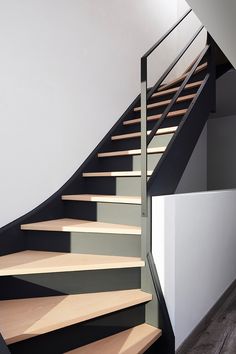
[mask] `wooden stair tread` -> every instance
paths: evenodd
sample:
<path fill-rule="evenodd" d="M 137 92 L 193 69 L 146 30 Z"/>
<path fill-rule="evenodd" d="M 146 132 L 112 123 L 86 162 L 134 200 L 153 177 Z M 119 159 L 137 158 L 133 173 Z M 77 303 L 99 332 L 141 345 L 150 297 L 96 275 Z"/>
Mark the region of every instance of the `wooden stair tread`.
<path fill-rule="evenodd" d="M 135 257 L 107 256 L 106 255 L 78 254 L 54 252 L 34 251 L 28 250 L 15 253 L 0 257 L 0 276 L 18 275 L 29 274 L 52 273 L 58 272 L 79 271 L 92 270 L 105 269 L 141 267 L 145 265 L 141 258 Z"/>
<path fill-rule="evenodd" d="M 164 85 L 158 89 L 159 92 L 165 90 L 170 87 L 182 81 L 187 77 L 188 73 L 188 72 L 178 78 Z M 206 68 L 207 68 L 208 64 L 207 62 L 206 62 L 202 64 L 197 67 L 194 73 L 195 74 L 196 74 L 202 71 Z"/>
<path fill-rule="evenodd" d="M 147 109 L 151 109 L 161 107 L 169 104 L 170 102 L 171 104 L 171 99 L 167 100 L 166 100 L 150 104 L 147 105 Z M 191 100 L 195 97 L 195 94 L 192 94 L 188 95 L 179 97 L 176 101 L 176 103 L 179 103 Z M 138 107 L 134 108 L 135 113 L 136 112 L 141 111 L 141 107 Z"/>
<path fill-rule="evenodd" d="M 145 323 L 131 328 L 100 340 L 81 347 L 77 349 L 68 352 L 65 354 L 137 354 L 137 353 L 141 354 L 145 352 L 161 335 L 161 330 Z"/>
<path fill-rule="evenodd" d="M 141 149 L 130 149 L 132 150 L 128 150 L 116 151 L 108 152 L 98 153 L 98 156 L 99 158 L 104 157 L 108 157 L 125 156 L 140 155 L 141 153 Z M 164 152 L 166 148 L 164 147 L 156 147 L 152 148 L 148 148 L 147 151 L 148 154 L 162 153 Z"/>
<path fill-rule="evenodd" d="M 170 94 L 175 93 L 179 90 L 180 86 L 179 86 L 169 89 L 157 92 L 152 95 L 152 98 L 158 97 Z M 184 90 L 200 87 L 203 81 L 197 81 L 186 85 L 184 88 Z"/>
<path fill-rule="evenodd" d="M 174 118 L 186 115 L 187 109 L 183 109 L 181 110 L 170 112 L 167 116 L 167 118 Z M 132 119 L 124 121 L 123 124 L 124 125 L 129 125 L 136 124 L 141 122 L 141 118 L 140 117 L 138 118 Z M 161 114 L 157 114 L 153 115 L 147 117 L 147 121 L 151 121 L 160 119 L 162 116 L 162 112 Z M 159 134 L 164 134 L 161 129 L 159 129 Z"/>
<path fill-rule="evenodd" d="M 141 235 L 141 228 L 136 226 L 117 224 L 108 223 L 93 221 L 74 219 L 69 219 L 63 218 L 65 219 L 58 219 L 27 224 L 21 225 L 21 229 L 24 230 L 46 231 L 73 232 L 96 233 L 104 233 L 125 234 L 134 234 Z"/>
<path fill-rule="evenodd" d="M 136 132 L 132 133 L 124 134 L 112 136 L 112 140 L 124 140 L 132 138 L 137 138 L 141 137 L 141 132 Z M 167 132 L 165 127 L 164 129 L 166 130 L 162 131 L 166 133 L 164 134 L 170 133 L 174 133 L 176 131 L 177 127 L 178 126 L 169 128 Z M 152 132 L 151 131 L 152 130 L 147 131 L 147 135 L 148 135 Z M 158 131 L 164 128 L 162 128 L 158 130 L 155 135 L 159 135 Z M 166 147 L 160 147 L 164 149 Z"/>
<path fill-rule="evenodd" d="M 94 318 L 126 308 L 150 301 L 152 297 L 151 295 L 135 288 L 134 290 L 127 290 L 84 294 L 46 297 L 9 300 L 4 300 L 0 302 L 0 312 L 1 316 L 0 327 L 0 331 L 7 344 L 13 343 L 46 333 Z"/>
<path fill-rule="evenodd" d="M 83 173 L 83 177 L 140 177 L 141 175 L 141 171 L 115 171 L 113 172 L 91 172 Z M 150 177 L 153 171 L 147 171 L 147 175 Z"/>
<path fill-rule="evenodd" d="M 141 204 L 141 198 L 136 196 L 126 196 L 108 195 L 104 195 L 86 194 L 82 194 L 78 195 L 63 195 L 62 198 L 63 200 L 72 201 L 84 201 L 97 202 L 112 203 L 131 204 Z"/>

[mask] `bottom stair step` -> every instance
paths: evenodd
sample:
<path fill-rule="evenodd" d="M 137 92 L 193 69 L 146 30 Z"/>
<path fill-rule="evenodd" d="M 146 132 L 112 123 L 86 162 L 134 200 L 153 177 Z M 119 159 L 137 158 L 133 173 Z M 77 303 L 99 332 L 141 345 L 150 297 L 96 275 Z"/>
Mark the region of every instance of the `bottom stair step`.
<path fill-rule="evenodd" d="M 161 335 L 161 330 L 147 324 L 142 324 L 137 326 L 108 337 L 71 351 L 66 354 L 141 354 L 145 352 Z"/>
<path fill-rule="evenodd" d="M 11 344 L 62 328 L 107 314 L 147 302 L 152 299 L 152 295 L 144 292 L 138 289 L 126 290 L 84 294 L 75 295 L 55 296 L 36 298 L 31 298 L 16 300 L 4 300 L 0 302 L 0 332 L 7 344 Z"/>

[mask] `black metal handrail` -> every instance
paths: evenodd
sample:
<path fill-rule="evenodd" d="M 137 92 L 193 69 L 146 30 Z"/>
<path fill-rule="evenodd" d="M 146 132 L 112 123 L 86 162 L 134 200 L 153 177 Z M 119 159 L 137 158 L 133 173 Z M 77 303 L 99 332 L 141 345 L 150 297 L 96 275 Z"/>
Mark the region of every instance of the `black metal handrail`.
<path fill-rule="evenodd" d="M 159 161 L 152 174 L 152 175 L 148 181 L 148 187 L 150 192 L 152 196 L 154 195 L 173 194 L 176 187 L 176 183 L 172 179 L 176 179 L 176 173 L 168 174 L 170 179 L 165 178 L 164 185 L 160 182 L 157 187 L 154 183 L 157 175 L 160 176 L 160 171 L 163 164 L 165 164 L 166 160 L 169 156 L 171 149 L 173 152 L 173 146 L 177 137 L 181 131 L 185 123 L 189 118 L 190 115 L 194 115 L 193 111 L 196 106 L 196 104 L 205 88 L 210 78 L 210 74 L 208 72 L 203 79 L 201 84 L 196 93 L 189 107 L 175 134 L 168 145 L 162 157 Z M 178 166 L 178 170 L 182 170 L 182 166 L 179 167 L 180 163 L 178 158 L 178 162 L 175 166 L 171 165 L 172 169 Z M 177 175 L 180 172 L 178 171 Z"/>
<path fill-rule="evenodd" d="M 188 44 L 186 48 L 181 52 L 173 63 L 169 67 L 164 74 L 153 88 L 147 93 L 147 59 L 172 32 L 179 26 L 182 22 L 192 11 L 192 9 L 189 9 L 169 30 L 166 34 L 162 36 L 160 40 L 153 45 L 141 58 L 141 214 L 143 218 L 147 218 L 148 213 L 147 196 L 147 100 L 148 100 L 170 72 L 175 66 L 183 55 L 204 27 L 202 25 L 195 35 Z M 143 220 L 142 224 L 144 229 L 146 224 L 145 220 Z"/>
<path fill-rule="evenodd" d="M 152 253 L 150 251 L 147 255 L 147 259 L 154 287 L 158 301 L 160 310 L 159 315 L 162 327 L 162 334 L 161 338 L 157 343 L 158 346 L 157 351 L 158 353 L 160 348 L 163 350 L 159 352 L 164 352 L 170 354 L 175 354 L 175 337 L 168 311 L 164 296 L 156 268 Z"/>
<path fill-rule="evenodd" d="M 153 46 L 141 57 L 143 58 L 147 57 L 163 42 L 173 31 L 192 11 L 192 9 L 190 9 L 172 26 Z"/>
<path fill-rule="evenodd" d="M 153 282 L 157 296 L 160 296 L 159 301 L 160 307 L 163 312 L 163 316 L 165 323 L 165 330 L 168 334 L 166 340 L 164 340 L 164 346 L 170 349 L 168 353 L 174 353 L 174 335 L 163 295 L 160 286 L 154 262 L 153 261 L 151 252 L 151 226 L 150 228 L 151 217 L 150 213 L 151 207 L 151 202 L 148 197 L 147 163 L 147 147 L 166 118 L 187 84 L 196 70 L 199 64 L 203 59 L 210 47 L 211 46 L 207 45 L 196 60 L 189 69 L 189 70 L 183 77 L 183 81 L 174 96 L 169 103 L 158 121 L 154 126 L 149 134 L 147 136 L 147 102 L 160 87 L 163 82 L 195 40 L 203 29 L 205 26 L 200 26 L 199 28 L 190 40 L 180 52 L 175 59 L 169 66 L 154 86 L 149 90 L 147 90 L 147 59 L 159 46 L 182 22 L 192 11 L 190 8 L 170 29 L 170 30 L 141 57 L 141 213 L 142 219 L 141 223 L 142 227 L 142 256 L 149 264 Z M 145 280 L 142 280 L 142 288 L 147 291 Z"/>
<path fill-rule="evenodd" d="M 166 118 L 182 92 L 185 87 L 188 83 L 192 77 L 199 64 L 203 58 L 206 54 L 210 47 L 210 45 L 207 45 L 201 53 L 199 57 L 189 72 L 181 85 L 169 104 L 168 105 L 162 114 L 161 118 L 159 119 L 152 129 L 147 139 L 147 146 L 148 146 L 155 135 L 157 131 L 163 123 Z"/>
<path fill-rule="evenodd" d="M 153 95 L 157 91 L 185 53 L 203 30 L 204 26 L 200 26 L 193 36 L 181 51 L 152 88 L 147 90 L 147 59 L 182 21 L 193 11 L 190 9 L 185 13 L 169 31 L 142 56 L 141 61 L 141 171 L 141 186 L 142 244 L 141 248 L 142 252 L 142 256 L 148 264 L 151 275 L 151 281 L 154 286 L 158 300 L 161 317 L 159 322 L 164 334 L 160 348 L 164 348 L 163 353 L 174 354 L 175 350 L 175 341 L 174 334 L 163 294 L 161 288 L 151 251 L 152 246 L 151 227 L 151 196 L 156 195 L 169 194 L 174 192 L 194 148 L 197 139 L 211 109 L 214 104 L 214 94 L 210 95 L 210 89 L 214 87 L 214 66 L 212 56 L 213 46 L 209 40 L 206 46 L 199 55 L 182 75 L 179 86 L 158 120 L 154 125 L 149 133 L 147 133 L 147 104 L 149 100 Z M 167 148 L 156 166 L 150 179 L 147 179 L 147 151 L 148 146 L 165 120 L 188 83 L 190 82 L 199 65 L 206 59 L 207 72 L 191 102 Z M 142 288 L 148 291 L 147 280 L 148 274 L 142 275 Z M 179 149 L 175 148 L 180 145 L 181 156 L 179 156 Z M 187 138 L 190 131 L 192 139 Z M 155 350 L 159 348 L 155 343 Z M 195 118 L 200 115 L 199 119 Z"/>
<path fill-rule="evenodd" d="M 204 26 L 200 26 L 199 28 L 191 39 L 186 45 L 176 58 L 169 66 L 164 73 L 157 82 L 148 93 L 147 96 L 147 100 L 149 100 L 155 91 L 157 91 L 163 82 L 169 74 L 177 64 L 194 41 L 200 33 L 203 30 Z"/>

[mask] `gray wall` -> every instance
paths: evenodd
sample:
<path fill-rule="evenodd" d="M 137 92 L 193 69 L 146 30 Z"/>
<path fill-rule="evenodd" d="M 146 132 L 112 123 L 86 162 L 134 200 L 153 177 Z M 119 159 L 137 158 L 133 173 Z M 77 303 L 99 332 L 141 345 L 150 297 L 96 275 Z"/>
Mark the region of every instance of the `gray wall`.
<path fill-rule="evenodd" d="M 228 189 L 236 188 L 236 161 L 235 157 L 236 147 L 236 141 L 235 137 L 236 127 L 236 102 L 235 98 L 236 76 L 236 71 L 232 70 L 227 73 L 217 80 L 217 102 L 216 113 L 211 115 L 206 126 L 203 131 L 194 150 L 178 186 L 176 192 L 177 194 L 182 193 L 198 192 L 207 190 Z"/>
<path fill-rule="evenodd" d="M 184 172 L 182 177 L 176 190 L 176 194 L 182 193 L 186 193 L 203 191 L 207 191 L 207 124 L 201 134 L 189 161 Z"/>
<path fill-rule="evenodd" d="M 208 171 L 207 175 L 208 183 L 208 190 L 236 188 L 236 160 L 235 156 L 236 148 L 236 140 L 235 136 L 236 128 L 236 113 L 235 115 L 218 118 L 209 120 L 208 125 Z"/>
<path fill-rule="evenodd" d="M 236 127 L 236 102 L 235 97 L 236 75 L 236 70 L 232 70 L 227 73 L 217 80 L 217 102 L 216 113 L 209 119 L 208 124 L 207 141 L 208 139 L 207 154 L 208 165 L 207 174 L 207 186 L 208 190 L 236 188 L 236 163 L 235 159 L 236 143 L 235 135 Z"/>

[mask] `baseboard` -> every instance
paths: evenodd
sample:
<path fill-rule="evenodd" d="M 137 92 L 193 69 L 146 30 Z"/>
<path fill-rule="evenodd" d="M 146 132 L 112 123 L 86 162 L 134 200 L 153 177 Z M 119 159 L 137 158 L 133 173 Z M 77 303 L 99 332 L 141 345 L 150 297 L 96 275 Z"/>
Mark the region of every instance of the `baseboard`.
<path fill-rule="evenodd" d="M 218 300 L 215 304 L 208 312 L 185 340 L 178 348 L 176 351 L 176 354 L 184 354 L 188 352 L 196 342 L 198 338 L 202 333 L 208 325 L 211 319 L 218 310 L 219 309 L 236 286 L 236 278 L 232 283 Z"/>

